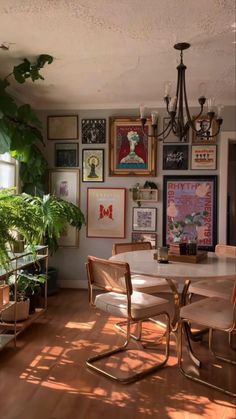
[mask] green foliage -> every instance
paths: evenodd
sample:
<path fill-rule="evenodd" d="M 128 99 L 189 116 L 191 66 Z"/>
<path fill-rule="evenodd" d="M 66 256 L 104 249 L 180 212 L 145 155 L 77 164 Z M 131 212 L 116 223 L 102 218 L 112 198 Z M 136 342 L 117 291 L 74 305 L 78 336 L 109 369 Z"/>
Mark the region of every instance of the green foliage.
<path fill-rule="evenodd" d="M 33 145 L 30 151 L 30 158 L 26 161 L 28 163 L 22 162 L 20 168 L 20 177 L 23 183 L 23 192 L 26 192 L 28 194 L 41 196 L 44 194 L 45 186 L 47 176 L 47 162 L 41 152 L 37 147 Z"/>
<path fill-rule="evenodd" d="M 31 79 L 33 82 L 39 79 L 44 80 L 43 76 L 40 74 L 40 70 L 47 64 L 51 64 L 53 61 L 53 57 L 47 54 L 43 54 L 38 56 L 34 62 L 30 62 L 26 57 L 23 62 L 13 68 L 13 73 L 12 73 L 4 79 L 0 79 L 0 155 L 6 152 L 10 152 L 13 157 L 27 164 L 30 160 L 31 156 L 32 146 L 37 140 L 43 142 L 43 138 L 40 129 L 42 128 L 41 123 L 33 110 L 29 104 L 18 106 L 7 90 L 10 85 L 8 78 L 12 75 L 18 83 L 23 84 L 27 79 Z M 45 159 L 44 167 L 46 172 L 46 161 Z M 42 156 L 40 158 L 42 162 Z"/>
<path fill-rule="evenodd" d="M 83 213 L 78 207 L 71 203 L 63 200 L 52 195 L 45 195 L 42 197 L 25 194 L 14 195 L 13 190 L 2 190 L 0 193 L 0 263 L 5 264 L 9 261 L 8 249 L 14 243 L 19 235 L 25 240 L 26 244 L 32 247 L 44 240 L 49 247 L 50 252 L 53 253 L 58 247 L 58 240 L 68 224 L 80 230 L 85 221 Z"/>
<path fill-rule="evenodd" d="M 46 281 L 46 275 L 44 274 L 35 275 L 25 272 L 23 272 L 17 275 L 17 292 L 22 295 L 29 296 L 34 294 L 38 294 L 41 288 L 41 284 L 44 284 Z M 10 287 L 10 289 L 12 293 L 14 292 L 15 280 L 15 276 L 13 275 L 8 278 L 8 283 Z"/>

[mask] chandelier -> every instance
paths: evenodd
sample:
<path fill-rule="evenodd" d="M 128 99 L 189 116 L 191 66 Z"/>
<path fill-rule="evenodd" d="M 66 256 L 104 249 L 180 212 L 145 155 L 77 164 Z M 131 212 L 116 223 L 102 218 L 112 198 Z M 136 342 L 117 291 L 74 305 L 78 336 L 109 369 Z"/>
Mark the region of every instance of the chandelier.
<path fill-rule="evenodd" d="M 190 43 L 178 43 L 174 45 L 175 49 L 180 51 L 180 63 L 177 67 L 178 76 L 177 77 L 177 82 L 176 95 L 171 98 L 169 94 L 170 93 L 171 83 L 167 83 L 165 87 L 165 92 L 164 101 L 166 105 L 166 109 L 169 116 L 169 121 L 162 131 L 158 135 L 157 128 L 158 112 L 151 112 L 151 123 L 153 130 L 152 134 L 148 134 L 149 137 L 164 139 L 172 132 L 178 137 L 180 141 L 185 141 L 187 135 L 190 127 L 195 132 L 197 136 L 208 138 L 214 137 L 219 133 L 222 122 L 221 112 L 223 107 L 219 104 L 217 116 L 214 110 L 214 99 L 208 99 L 203 95 L 198 98 L 198 101 L 200 105 L 200 110 L 197 116 L 193 118 L 190 114 L 187 97 L 185 78 L 185 70 L 187 68 L 183 62 L 183 51 L 190 47 Z M 144 130 L 147 119 L 146 114 L 146 107 L 142 105 L 140 107 L 140 119 Z M 203 118 L 199 128 L 196 127 L 195 121 L 202 117 L 204 106 L 206 99 L 208 108 L 207 117 Z M 215 127 L 214 132 L 213 131 L 213 126 Z M 214 120 L 216 123 L 212 124 Z"/>

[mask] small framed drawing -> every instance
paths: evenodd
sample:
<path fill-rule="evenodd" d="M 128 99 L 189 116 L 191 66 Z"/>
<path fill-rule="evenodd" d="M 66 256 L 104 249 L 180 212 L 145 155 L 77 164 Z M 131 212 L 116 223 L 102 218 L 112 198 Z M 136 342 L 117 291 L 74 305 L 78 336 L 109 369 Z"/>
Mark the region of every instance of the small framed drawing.
<path fill-rule="evenodd" d="M 51 115 L 47 117 L 47 136 L 48 140 L 74 140 L 78 139 L 78 116 L 76 115 L 57 115 L 55 116 Z"/>
<path fill-rule="evenodd" d="M 163 170 L 187 170 L 188 168 L 188 145 L 163 145 Z"/>
<path fill-rule="evenodd" d="M 180 140 L 177 135 L 176 135 L 171 131 L 168 135 L 169 129 L 167 129 L 168 125 L 170 122 L 170 118 L 168 117 L 164 117 L 163 120 L 163 132 L 166 128 L 166 132 L 163 135 L 163 142 L 166 143 L 173 143 L 177 142 L 182 143 L 187 143 L 189 140 L 189 133 L 188 133 Z"/>
<path fill-rule="evenodd" d="M 153 137 L 148 137 L 148 135 L 152 133 L 151 120 L 148 119 L 143 131 L 143 129 L 139 118 L 116 118 L 112 117 L 110 120 L 110 146 L 109 148 L 110 154 L 109 158 L 110 164 L 109 170 L 110 176 L 156 176 L 157 147 L 157 143 Z"/>
<path fill-rule="evenodd" d="M 145 207 L 145 208 L 138 207 L 134 207 L 133 210 L 133 231 L 137 231 L 156 232 L 156 227 L 157 209 L 155 208 L 149 208 Z"/>
<path fill-rule="evenodd" d="M 145 241 L 151 242 L 152 248 L 155 249 L 157 245 L 157 234 L 155 233 L 136 232 L 135 232 L 132 232 L 132 242 L 147 242 Z"/>
<path fill-rule="evenodd" d="M 80 173 L 79 169 L 68 169 L 51 169 L 49 172 L 49 191 L 56 196 L 63 199 L 63 200 L 71 202 L 76 205 L 79 205 L 80 197 L 80 191 L 79 187 L 80 183 Z M 75 227 L 68 225 L 63 234 L 59 240 L 59 246 L 64 247 L 78 247 L 79 243 L 79 234 Z"/>
<path fill-rule="evenodd" d="M 78 143 L 56 143 L 55 146 L 55 166 L 58 167 L 77 167 L 78 165 Z"/>
<path fill-rule="evenodd" d="M 83 169 L 82 180 L 84 182 L 104 182 L 104 150 L 102 149 L 83 149 L 82 154 Z"/>
<path fill-rule="evenodd" d="M 194 131 L 193 132 L 192 143 L 195 144 L 216 144 L 217 140 L 217 136 L 211 137 L 209 139 L 209 135 L 212 135 L 217 130 L 216 123 L 215 119 L 213 119 L 212 124 L 210 130 L 208 130 L 201 134 Z M 200 130 L 201 129 L 206 130 L 209 125 L 209 120 L 207 116 L 202 116 L 197 119 L 194 120 L 194 125 L 196 130 Z"/>
<path fill-rule="evenodd" d="M 96 144 L 105 143 L 106 141 L 106 119 L 82 119 L 81 126 L 82 124 L 82 143 L 85 144 Z"/>
<path fill-rule="evenodd" d="M 202 144 L 204 145 L 193 145 L 192 147 L 191 160 L 191 169 L 204 170 L 216 170 L 217 166 L 217 146 L 215 145 L 206 145 Z"/>
<path fill-rule="evenodd" d="M 87 237 L 117 238 L 125 238 L 125 214 L 126 192 L 126 188 L 87 188 Z"/>

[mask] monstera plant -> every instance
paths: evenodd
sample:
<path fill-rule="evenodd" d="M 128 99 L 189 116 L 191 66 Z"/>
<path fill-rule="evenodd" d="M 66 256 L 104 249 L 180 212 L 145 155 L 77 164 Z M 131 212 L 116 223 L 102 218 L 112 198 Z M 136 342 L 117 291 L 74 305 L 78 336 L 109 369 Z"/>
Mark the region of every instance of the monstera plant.
<path fill-rule="evenodd" d="M 19 195 L 15 194 L 13 190 L 2 190 L 0 193 L 0 264 L 6 265 L 9 260 L 9 250 L 12 250 L 12 245 L 17 240 L 18 234 L 22 237 L 26 244 L 33 249 L 35 245 L 43 241 L 49 248 L 51 254 L 58 248 L 58 240 L 67 224 L 73 226 L 79 231 L 85 222 L 83 212 L 75 205 L 69 202 L 63 200 L 52 195 L 45 195 L 42 197 L 29 195 L 24 193 Z"/>

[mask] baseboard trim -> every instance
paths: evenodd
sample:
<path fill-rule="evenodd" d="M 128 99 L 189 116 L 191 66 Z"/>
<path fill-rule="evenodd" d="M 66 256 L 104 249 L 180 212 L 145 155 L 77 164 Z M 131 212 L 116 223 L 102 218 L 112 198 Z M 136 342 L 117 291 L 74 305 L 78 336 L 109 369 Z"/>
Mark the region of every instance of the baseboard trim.
<path fill-rule="evenodd" d="M 84 289 L 88 289 L 88 286 L 86 281 L 80 280 L 59 280 L 59 287 L 62 288 L 71 288 Z"/>

